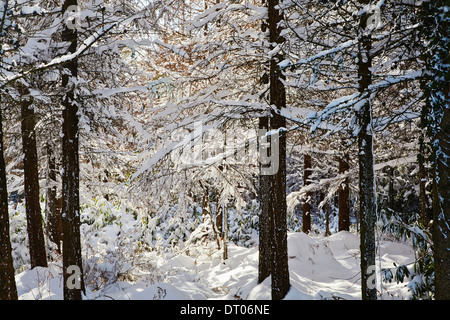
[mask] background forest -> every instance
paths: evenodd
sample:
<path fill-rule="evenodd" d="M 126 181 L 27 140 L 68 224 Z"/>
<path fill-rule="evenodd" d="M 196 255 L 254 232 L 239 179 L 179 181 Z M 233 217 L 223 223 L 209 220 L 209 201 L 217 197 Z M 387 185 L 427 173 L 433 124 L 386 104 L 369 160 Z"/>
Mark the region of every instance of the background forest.
<path fill-rule="evenodd" d="M 306 299 L 450 299 L 449 130 L 449 9 L 447 1 L 370 0 L 65 0 L 58 1 L 0 0 L 0 194 L 0 299 L 120 299 L 137 297 L 110 293 L 121 284 L 142 288 L 158 284 L 147 298 Z M 319 286 L 305 290 L 295 272 L 309 268 L 299 264 L 323 254 L 322 264 L 313 263 L 318 274 L 334 261 L 327 258 L 328 250 L 355 255 L 355 267 L 348 274 L 359 286 L 357 292 L 341 290 L 336 283 L 330 292 Z M 49 286 L 56 277 L 65 284 L 56 295 Z M 190 296 L 176 289 L 193 282 Z M 195 270 L 210 282 L 196 278 L 185 270 Z M 381 250 L 389 250 L 390 257 L 382 256 Z M 252 272 L 238 269 L 248 264 Z"/>

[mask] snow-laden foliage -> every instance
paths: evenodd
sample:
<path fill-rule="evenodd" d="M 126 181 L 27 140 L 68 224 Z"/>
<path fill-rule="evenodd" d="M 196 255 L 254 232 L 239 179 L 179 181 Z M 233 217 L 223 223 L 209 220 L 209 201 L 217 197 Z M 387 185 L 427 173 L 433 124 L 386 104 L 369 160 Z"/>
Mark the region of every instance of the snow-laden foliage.
<path fill-rule="evenodd" d="M 81 240 L 85 281 L 90 291 L 101 291 L 123 281 L 156 283 L 166 281 L 179 271 L 177 263 L 197 270 L 197 262 L 208 256 L 218 270 L 226 248 L 236 252 L 253 252 L 257 246 L 264 193 L 260 185 L 262 140 L 258 119 L 276 115 L 286 120 L 286 128 L 277 128 L 287 137 L 286 199 L 288 232 L 301 232 L 307 206 L 312 217 L 311 237 L 331 236 L 339 243 L 340 211 L 349 210 L 348 230 L 364 235 L 365 204 L 369 202 L 377 238 L 368 253 L 380 260 L 381 242 L 387 238 L 412 245 L 415 259 L 377 267 L 377 275 L 388 282 L 407 283 L 411 299 L 433 298 L 435 279 L 435 239 L 429 234 L 438 220 L 445 242 L 449 223 L 445 208 L 448 133 L 443 127 L 448 111 L 448 36 L 448 7 L 441 1 L 364 1 L 282 0 L 277 8 L 281 11 L 278 43 L 269 43 L 267 0 L 225 0 L 81 1 L 62 15 L 64 1 L 0 0 L 0 96 L 5 160 L 10 205 L 9 215 L 15 274 L 29 269 L 30 261 L 24 194 L 24 161 L 21 105 L 26 101 L 34 114 L 40 190 L 44 231 L 51 230 L 50 214 L 60 215 L 61 181 L 65 172 L 61 169 L 63 110 L 62 103 L 71 91 L 78 110 L 80 148 Z M 286 106 L 278 109 L 270 103 L 270 62 L 282 56 L 275 66 L 282 74 L 282 84 L 286 92 Z M 262 297 L 245 283 L 233 292 L 223 283 L 211 289 L 228 297 Z M 53 277 L 62 259 L 57 246 L 46 239 L 48 259 L 54 263 L 46 272 Z M 77 30 L 77 48 L 69 53 L 61 35 L 64 24 Z M 68 71 L 64 65 L 76 61 L 77 73 L 64 88 L 61 80 Z M 152 287 L 152 296 L 161 297 L 176 291 L 169 286 Z M 296 241 L 314 246 L 318 243 L 294 233 L 289 244 L 296 248 Z M 348 192 L 347 206 L 340 206 L 339 198 L 344 186 Z M 307 297 L 331 298 L 336 295 L 321 290 Z M 307 180 L 305 165 L 309 156 L 312 163 Z M 292 254 L 292 265 L 305 262 Z M 293 252 L 314 259 L 299 248 Z M 377 279 L 378 295 L 385 295 Z M 305 297 L 299 291 L 290 296 Z M 361 176 L 361 168 L 371 169 Z M 220 220 L 227 213 L 227 224 Z M 235 259 L 229 265 L 239 267 Z"/>
<path fill-rule="evenodd" d="M 133 279 L 145 269 L 142 264 L 148 251 L 171 256 L 183 253 L 190 255 L 202 254 L 202 248 L 208 248 L 212 245 L 217 251 L 215 234 L 212 228 L 210 215 L 203 216 L 201 206 L 191 207 L 188 213 L 183 217 L 178 214 L 176 206 L 156 208 L 149 214 L 140 212 L 129 203 L 122 201 L 109 201 L 103 198 L 96 198 L 85 201 L 81 207 L 81 239 L 83 250 L 83 261 L 87 283 L 94 288 L 114 282 L 123 277 Z M 239 246 L 254 247 L 257 243 L 257 231 L 258 223 L 257 208 L 255 204 L 238 211 L 234 208 L 229 208 L 229 227 L 228 231 L 229 241 Z M 28 249 L 28 239 L 24 204 L 10 205 L 11 219 L 10 230 L 12 235 L 11 240 L 13 252 L 14 266 L 17 273 L 29 268 L 30 260 Z M 55 244 L 46 238 L 48 256 L 53 261 L 60 261 L 61 257 Z M 45 201 L 40 204 L 44 210 Z"/>

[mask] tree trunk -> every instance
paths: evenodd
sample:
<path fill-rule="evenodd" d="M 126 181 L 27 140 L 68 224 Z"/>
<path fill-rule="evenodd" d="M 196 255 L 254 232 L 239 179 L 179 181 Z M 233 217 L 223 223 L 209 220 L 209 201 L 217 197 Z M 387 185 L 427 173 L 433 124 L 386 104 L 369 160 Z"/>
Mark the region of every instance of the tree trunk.
<path fill-rule="evenodd" d="M 79 191 L 79 178 L 78 121 L 78 102 L 74 95 L 75 85 L 73 80 L 77 78 L 77 60 L 75 59 L 64 64 L 64 68 L 68 71 L 62 75 L 62 85 L 66 90 L 63 100 L 63 136 L 62 140 L 63 156 L 62 195 L 63 199 L 62 212 L 63 238 L 63 265 L 64 287 L 64 300 L 81 300 L 84 289 L 80 236 L 80 214 Z M 68 53 L 74 53 L 77 48 L 77 32 L 76 28 L 71 28 L 66 24 L 62 33 L 62 41 L 69 43 Z M 77 5 L 77 0 L 65 0 L 63 7 L 63 13 L 65 13 L 69 7 Z"/>
<path fill-rule="evenodd" d="M 305 233 L 309 233 L 311 230 L 311 207 L 312 193 L 307 191 L 304 201 L 302 205 L 302 231 Z M 310 155 L 304 154 L 304 170 L 303 185 L 306 186 L 310 184 L 310 176 L 312 173 L 312 160 Z"/>
<path fill-rule="evenodd" d="M 19 83 L 19 92 L 21 95 L 21 119 L 22 141 L 24 157 L 24 178 L 27 225 L 27 230 L 29 242 L 29 248 L 31 264 L 31 268 L 38 266 L 47 267 L 45 243 L 42 221 L 42 217 L 40 203 L 38 159 L 37 152 L 35 128 L 36 123 L 34 110 L 32 107 L 32 101 L 29 97 L 29 90 Z"/>
<path fill-rule="evenodd" d="M 350 208 L 349 207 L 349 180 L 347 177 L 342 185 L 339 187 L 338 192 L 339 219 L 338 223 L 339 231 L 349 231 L 350 224 L 349 217 Z M 340 158 L 339 161 L 339 174 L 343 174 L 349 170 L 348 159 Z"/>
<path fill-rule="evenodd" d="M 258 283 L 263 282 L 271 273 L 271 241 L 269 214 L 270 200 L 271 176 L 263 174 L 260 174 L 259 179 L 259 201 L 260 205 L 259 218 L 259 253 L 258 276 Z M 268 130 L 268 126 L 269 122 L 267 117 L 259 118 L 259 126 L 260 132 L 264 132 Z M 259 172 L 263 171 L 261 167 Z M 260 163 L 260 166 L 264 165 Z"/>
<path fill-rule="evenodd" d="M 419 154 L 419 159 L 418 163 L 419 169 L 418 173 L 419 179 L 419 209 L 420 223 L 425 227 L 427 227 L 429 223 L 428 212 L 428 200 L 426 192 L 426 187 L 427 175 L 425 166 L 423 160 L 423 156 Z"/>
<path fill-rule="evenodd" d="M 223 206 L 219 204 L 219 201 L 216 201 L 216 213 L 215 222 L 217 230 L 220 236 L 221 240 L 223 240 Z"/>
<path fill-rule="evenodd" d="M 389 166 L 385 169 L 388 171 L 389 178 L 387 179 L 389 180 L 388 185 L 388 207 L 393 213 L 395 210 L 395 201 L 394 178 L 395 180 L 394 173 L 394 168 Z"/>
<path fill-rule="evenodd" d="M 329 221 L 330 215 L 330 208 L 331 206 L 329 202 L 327 202 L 324 207 L 325 214 L 326 224 L 325 236 L 329 236 L 331 235 L 329 223 L 331 222 Z"/>
<path fill-rule="evenodd" d="M 271 250 L 270 217 L 269 212 L 270 202 L 271 176 L 266 174 L 264 171 L 267 164 L 261 157 L 268 158 L 268 153 L 270 149 L 262 146 L 262 143 L 267 143 L 268 138 L 261 139 L 261 136 L 269 130 L 269 117 L 260 117 L 258 127 L 258 146 L 260 154 L 260 161 L 259 186 L 258 195 L 260 207 L 259 214 L 259 253 L 258 276 L 258 283 L 263 282 L 271 273 Z M 269 83 L 267 72 L 260 78 L 260 83 L 265 84 Z M 261 24 L 261 32 L 267 32 L 267 24 L 263 21 Z M 262 5 L 267 6 L 267 0 L 262 0 Z"/>
<path fill-rule="evenodd" d="M 10 238 L 9 214 L 8 211 L 8 200 L 7 183 L 6 168 L 4 156 L 3 131 L 2 118 L 2 111 L 0 107 L 0 300 L 17 300 L 18 298 L 16 284 L 15 280 L 11 245 Z"/>
<path fill-rule="evenodd" d="M 450 41 L 447 34 L 449 26 L 448 22 L 450 18 L 446 11 L 447 23 L 442 24 L 440 36 L 446 41 L 439 50 L 440 66 L 444 77 L 439 78 L 435 77 L 435 81 L 442 81 L 436 86 L 441 90 L 443 99 L 434 107 L 442 109 L 440 123 L 436 128 L 436 139 L 437 149 L 435 153 L 435 173 L 433 199 L 433 235 L 435 274 L 435 296 L 436 300 L 450 300 L 450 165 L 450 93 L 450 56 L 447 54 L 450 49 Z M 441 15 L 443 11 L 444 1 L 440 0 L 438 4 L 441 10 L 437 10 Z M 432 103 L 436 103 L 438 99 L 433 99 Z"/>
<path fill-rule="evenodd" d="M 273 176 L 271 191 L 271 204 L 269 213 L 272 238 L 271 246 L 272 250 L 272 264 L 271 269 L 272 291 L 272 300 L 280 300 L 285 297 L 290 288 L 288 261 L 287 236 L 287 225 L 286 218 L 287 214 L 286 195 L 286 134 L 278 129 L 287 127 L 285 118 L 272 110 L 271 129 L 279 130 L 278 136 L 276 135 L 272 136 L 271 145 L 271 153 L 278 152 L 278 157 L 274 160 L 279 162 L 271 164 L 273 169 L 278 169 Z M 270 59 L 270 69 L 269 76 L 270 86 L 269 91 L 270 97 L 269 101 L 271 106 L 279 110 L 286 106 L 286 93 L 284 85 L 282 81 L 284 77 L 278 65 L 284 59 L 280 53 Z M 281 28 L 279 24 L 283 18 L 278 10 L 279 0 L 268 0 L 268 17 L 269 39 L 272 45 L 282 44 L 284 40 L 281 36 Z"/>
<path fill-rule="evenodd" d="M 61 212 L 58 205 L 56 180 L 57 178 L 56 170 L 57 172 L 55 153 L 51 144 L 51 142 L 47 142 L 48 173 L 47 174 L 47 191 L 46 214 L 47 230 L 47 234 L 50 240 L 57 245 L 57 249 L 60 254 L 61 252 L 62 230 L 62 225 Z"/>
<path fill-rule="evenodd" d="M 227 208 L 224 204 L 222 209 L 223 215 L 223 226 L 222 230 L 223 246 L 223 260 L 227 260 L 228 258 L 228 213 Z"/>
<path fill-rule="evenodd" d="M 448 53 L 450 49 L 450 40 L 448 36 L 450 13 L 445 9 L 446 1 L 437 0 L 435 1 L 424 1 L 422 8 L 422 32 L 423 42 L 427 45 L 422 48 L 426 63 L 427 72 L 424 77 L 423 85 L 426 101 L 422 114 L 425 121 L 431 154 L 430 159 L 434 173 L 433 182 L 433 222 L 432 231 L 435 278 L 435 300 L 450 300 L 450 170 L 449 166 L 450 150 L 450 57 Z"/>
<path fill-rule="evenodd" d="M 211 203 L 208 198 L 208 189 L 207 187 L 204 197 L 204 204 L 205 206 L 203 210 L 203 214 L 209 214 L 214 235 L 218 248 L 219 252 L 221 249 L 221 234 L 218 229 L 216 225 L 215 220 L 213 216 L 213 211 L 211 207 Z"/>
<path fill-rule="evenodd" d="M 360 130 L 358 134 L 359 189 L 360 205 L 359 211 L 360 213 L 360 233 L 361 241 L 360 245 L 361 253 L 361 278 L 362 300 L 376 300 L 377 296 L 375 280 L 375 224 L 376 220 L 375 201 L 374 174 L 373 142 L 372 119 L 372 110 L 368 95 L 365 102 L 357 113 L 357 120 Z M 361 32 L 358 52 L 358 62 L 359 92 L 364 95 L 372 82 L 371 66 L 372 68 L 372 58 L 370 54 L 372 43 L 370 34 L 364 34 L 370 14 L 366 13 L 361 16 L 359 27 Z M 368 0 L 360 0 L 361 3 L 368 4 Z"/>
<path fill-rule="evenodd" d="M 441 123 L 441 130 L 437 136 L 439 148 L 439 151 L 436 156 L 436 170 L 434 182 L 433 203 L 433 234 L 435 277 L 435 298 L 438 300 L 450 300 L 450 171 L 448 158 L 450 157 L 450 109 L 448 101 L 445 109 Z M 447 86 L 447 100 L 450 99 Z"/>
<path fill-rule="evenodd" d="M 419 187 L 419 220 L 421 224 L 426 228 L 432 218 L 429 212 L 429 204 L 426 189 L 427 176 L 427 171 L 425 165 L 428 161 L 428 150 L 426 142 L 425 144 L 426 132 L 426 126 L 427 116 L 424 112 L 428 109 L 425 106 L 422 111 L 420 122 L 420 126 L 421 130 L 419 138 L 419 151 L 417 157 L 418 164 L 419 170 L 418 169 Z M 423 86 L 426 86 L 426 81 L 421 81 L 421 87 L 423 91 L 428 90 Z"/>

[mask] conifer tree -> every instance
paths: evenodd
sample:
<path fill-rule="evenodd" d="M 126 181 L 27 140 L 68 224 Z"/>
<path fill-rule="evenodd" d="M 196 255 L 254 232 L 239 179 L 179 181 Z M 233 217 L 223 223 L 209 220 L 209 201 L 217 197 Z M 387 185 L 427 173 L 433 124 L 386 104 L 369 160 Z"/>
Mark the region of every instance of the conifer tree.
<path fill-rule="evenodd" d="M 16 286 L 11 248 L 9 224 L 8 203 L 7 180 L 6 173 L 6 169 L 4 157 L 3 128 L 3 123 L 2 110 L 0 107 L 0 300 L 17 300 L 17 290 Z"/>
<path fill-rule="evenodd" d="M 278 155 L 275 159 L 278 163 L 276 172 L 273 176 L 269 199 L 270 199 L 269 212 L 272 266 L 271 265 L 272 293 L 272 299 L 276 300 L 280 300 L 284 298 L 290 288 L 287 242 L 287 224 L 286 217 L 287 213 L 286 196 L 286 133 L 282 131 L 286 128 L 286 119 L 277 112 L 286 106 L 286 92 L 283 81 L 284 77 L 279 66 L 283 59 L 281 52 L 270 58 L 269 81 L 269 102 L 272 109 L 270 121 L 270 128 L 277 131 L 277 143 L 273 143 L 274 136 L 272 139 L 272 146 L 277 148 Z M 268 0 L 268 21 L 269 39 L 272 51 L 277 46 L 283 46 L 280 23 L 283 18 L 278 6 L 280 1 L 276 0 Z"/>
<path fill-rule="evenodd" d="M 62 103 L 64 108 L 63 113 L 62 143 L 63 157 L 62 168 L 63 172 L 62 179 L 62 217 L 63 239 L 63 258 L 64 300 L 81 300 L 84 289 L 83 273 L 80 237 L 80 213 L 79 190 L 80 183 L 79 176 L 79 133 L 78 120 L 79 101 L 76 94 L 76 88 L 78 69 L 77 58 L 64 63 L 63 67 L 67 70 L 62 77 L 62 86 L 66 91 L 64 95 Z M 66 0 L 63 5 L 63 13 L 66 18 L 64 28 L 62 34 L 62 41 L 68 44 L 67 53 L 75 53 L 77 49 L 77 30 L 76 26 L 68 16 L 69 10 L 77 6 L 77 0 Z"/>
<path fill-rule="evenodd" d="M 43 227 L 40 203 L 39 170 L 38 158 L 35 127 L 36 125 L 36 120 L 32 98 L 30 96 L 30 92 L 28 88 L 22 84 L 18 84 L 18 89 L 21 99 L 21 116 L 22 142 L 24 157 L 24 178 L 28 234 L 29 242 L 29 247 L 31 263 L 31 268 L 38 266 L 43 267 L 47 267 L 47 263 Z"/>
<path fill-rule="evenodd" d="M 360 207 L 361 253 L 361 277 L 362 299 L 376 300 L 376 287 L 374 283 L 375 264 L 375 230 L 376 214 L 374 169 L 373 138 L 372 107 L 369 99 L 365 98 L 356 114 L 357 122 L 359 127 L 358 138 L 358 150 L 360 203 Z M 370 85 L 372 84 L 372 45 L 371 34 L 367 31 L 369 27 L 369 19 L 371 15 L 369 11 L 360 15 L 359 28 L 359 35 L 357 63 L 358 73 L 358 91 L 362 96 L 366 95 Z M 363 4 L 368 5 L 370 1 L 359 1 Z"/>
<path fill-rule="evenodd" d="M 440 300 L 450 300 L 450 202 L 450 171 L 449 167 L 450 147 L 450 51 L 450 41 L 448 34 L 450 14 L 444 0 L 424 1 L 422 15 L 422 35 L 425 45 L 426 73 L 424 77 L 425 85 L 425 103 L 423 112 L 427 135 L 431 150 L 430 160 L 433 171 L 433 223 L 432 230 L 435 277 L 435 299 Z"/>

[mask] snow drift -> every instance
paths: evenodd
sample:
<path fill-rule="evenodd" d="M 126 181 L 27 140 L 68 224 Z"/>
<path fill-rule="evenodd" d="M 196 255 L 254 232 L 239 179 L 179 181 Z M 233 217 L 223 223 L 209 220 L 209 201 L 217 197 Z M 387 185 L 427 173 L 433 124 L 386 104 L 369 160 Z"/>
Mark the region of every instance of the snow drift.
<path fill-rule="evenodd" d="M 229 244 L 229 259 L 225 261 L 221 260 L 222 252 L 212 247 L 204 246 L 200 254 L 192 256 L 185 253 L 172 256 L 165 256 L 155 253 L 148 253 L 148 259 L 151 263 L 147 271 L 159 273 L 159 277 L 142 277 L 136 281 L 121 280 L 107 283 L 100 288 L 93 288 L 88 286 L 85 299 L 113 300 L 181 300 L 224 299 L 265 300 L 270 299 L 270 277 L 258 285 L 257 281 L 258 261 L 258 246 L 248 248 Z M 359 236 L 349 232 L 339 232 L 328 237 L 307 235 L 303 233 L 288 233 L 288 247 L 291 289 L 285 299 L 293 300 L 326 299 L 361 299 L 360 295 Z M 62 269 L 60 263 L 51 263 L 48 268 L 35 268 L 16 275 L 19 299 L 26 300 L 34 299 L 57 300 L 63 298 Z M 381 240 L 377 254 L 377 259 L 381 264 L 381 268 L 393 268 L 394 264 L 408 264 L 414 262 L 414 253 L 411 245 L 385 240 Z M 380 286 L 379 276 L 377 282 L 378 292 L 382 294 L 382 299 L 407 299 L 409 294 L 406 284 L 384 283 Z M 380 265 L 376 265 L 378 275 L 380 274 Z"/>

